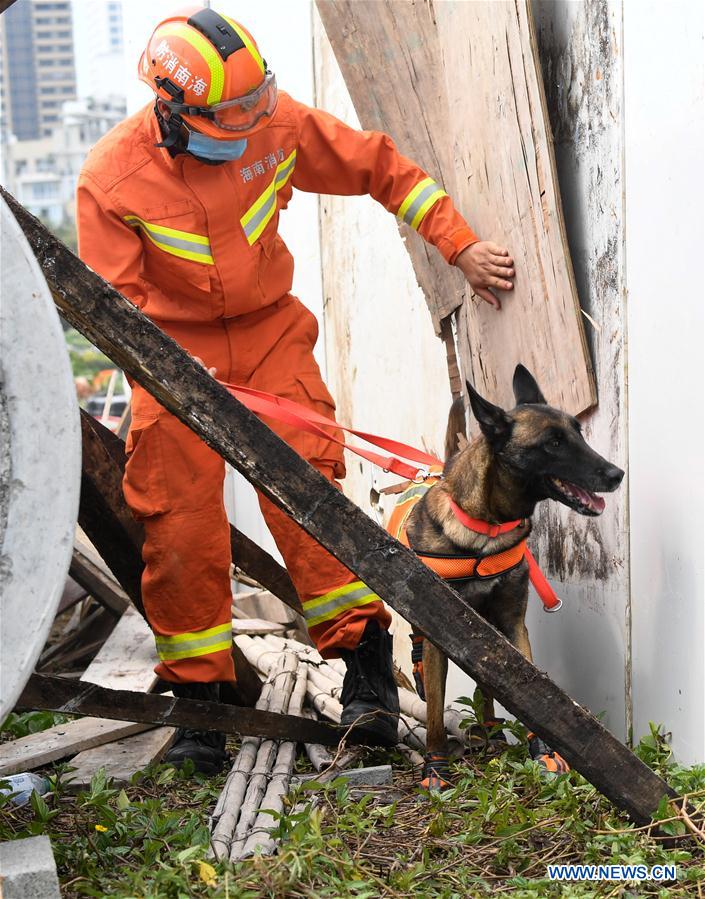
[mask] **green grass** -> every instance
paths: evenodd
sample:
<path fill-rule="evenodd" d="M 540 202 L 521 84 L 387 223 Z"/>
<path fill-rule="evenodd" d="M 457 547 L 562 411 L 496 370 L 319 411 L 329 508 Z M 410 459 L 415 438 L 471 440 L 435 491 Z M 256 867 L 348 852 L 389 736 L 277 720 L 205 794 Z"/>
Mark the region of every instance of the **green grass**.
<path fill-rule="evenodd" d="M 577 773 L 545 779 L 527 759 L 524 745 L 514 745 L 494 757 L 475 756 L 455 765 L 456 788 L 428 798 L 417 790 L 414 774 L 392 753 L 396 780 L 391 787 L 352 791 L 341 781 L 323 789 L 312 784 L 300 789 L 277 827 L 282 838 L 281 850 L 274 858 L 258 858 L 233 866 L 207 862 L 208 819 L 225 777 L 207 779 L 163 766 L 153 766 L 124 789 L 114 787 L 99 773 L 88 791 L 71 796 L 66 790 L 71 768 L 67 765 L 51 768 L 52 792 L 23 809 L 15 809 L 0 797 L 0 840 L 42 833 L 50 835 L 62 883 L 62 895 L 70 899 L 81 896 L 168 899 L 180 897 L 332 897 L 442 897 L 446 899 L 502 894 L 525 899 L 559 897 L 705 896 L 705 861 L 702 844 L 686 839 L 682 821 L 669 821 L 662 828 L 673 836 L 671 845 L 633 826 Z M 677 864 L 680 875 L 677 884 L 553 884 L 544 879 L 547 862 L 622 864 Z M 636 751 L 652 768 L 662 774 L 680 794 L 690 793 L 694 804 L 705 807 L 705 766 L 682 768 L 672 763 L 667 745 L 655 727 Z M 373 764 L 390 758 L 377 752 L 364 761 Z M 673 816 L 663 804 L 661 818 Z"/>

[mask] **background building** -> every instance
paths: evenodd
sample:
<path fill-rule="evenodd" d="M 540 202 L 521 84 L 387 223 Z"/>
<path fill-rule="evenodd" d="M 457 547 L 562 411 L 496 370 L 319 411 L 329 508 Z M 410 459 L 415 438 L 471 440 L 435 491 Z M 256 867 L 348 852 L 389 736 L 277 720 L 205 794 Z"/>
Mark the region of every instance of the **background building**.
<path fill-rule="evenodd" d="M 124 93 L 124 29 L 122 0 L 73 0 L 74 36 L 76 51 L 77 96 L 104 99 L 119 93 Z"/>
<path fill-rule="evenodd" d="M 0 17 L 0 44 L 2 53 L 2 93 L 0 98 L 4 109 L 4 130 L 19 140 L 36 140 L 50 135 L 60 122 L 62 102 L 76 98 L 76 85 L 71 3 L 66 0 L 62 2 L 45 2 L 41 0 L 18 0 Z"/>

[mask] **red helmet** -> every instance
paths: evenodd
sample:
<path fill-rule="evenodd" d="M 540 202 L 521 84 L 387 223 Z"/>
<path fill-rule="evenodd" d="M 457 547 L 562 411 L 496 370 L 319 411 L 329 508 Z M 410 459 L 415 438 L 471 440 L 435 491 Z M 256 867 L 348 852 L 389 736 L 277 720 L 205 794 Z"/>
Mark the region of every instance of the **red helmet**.
<path fill-rule="evenodd" d="M 140 79 L 149 85 L 158 98 L 160 109 L 167 117 L 173 114 L 181 116 L 194 130 L 220 140 L 231 140 L 242 137 L 265 124 L 261 119 L 274 113 L 277 100 L 276 79 L 267 67 L 251 34 L 239 23 L 210 9 L 194 6 L 181 11 L 164 20 L 156 27 L 140 60 L 138 72 Z"/>

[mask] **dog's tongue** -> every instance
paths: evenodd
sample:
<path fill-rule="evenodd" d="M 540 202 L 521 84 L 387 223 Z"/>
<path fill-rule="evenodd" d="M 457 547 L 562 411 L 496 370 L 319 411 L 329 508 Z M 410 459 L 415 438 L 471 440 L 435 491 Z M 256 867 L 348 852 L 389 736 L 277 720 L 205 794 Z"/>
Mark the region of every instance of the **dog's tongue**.
<path fill-rule="evenodd" d="M 603 497 L 596 494 L 593 494 L 571 483 L 571 487 L 574 493 L 583 504 L 595 512 L 600 513 L 605 509 L 605 501 Z"/>

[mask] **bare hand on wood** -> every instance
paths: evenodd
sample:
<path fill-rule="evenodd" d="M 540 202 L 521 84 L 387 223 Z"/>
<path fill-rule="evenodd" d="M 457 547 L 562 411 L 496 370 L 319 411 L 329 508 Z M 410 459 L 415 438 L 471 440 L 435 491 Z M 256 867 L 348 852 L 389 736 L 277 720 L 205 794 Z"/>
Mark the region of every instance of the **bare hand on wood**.
<path fill-rule="evenodd" d="M 458 256 L 455 263 L 461 270 L 475 293 L 482 299 L 497 309 L 501 309 L 501 303 L 494 291 L 499 290 L 508 291 L 513 289 L 514 272 L 513 261 L 507 249 L 488 241 L 478 241 L 465 249 Z"/>
<path fill-rule="evenodd" d="M 197 356 L 193 356 L 194 361 L 198 363 L 204 368 L 206 368 L 207 372 L 213 377 L 215 377 L 217 371 L 216 367 L 207 367 L 205 363 L 201 358 Z"/>

